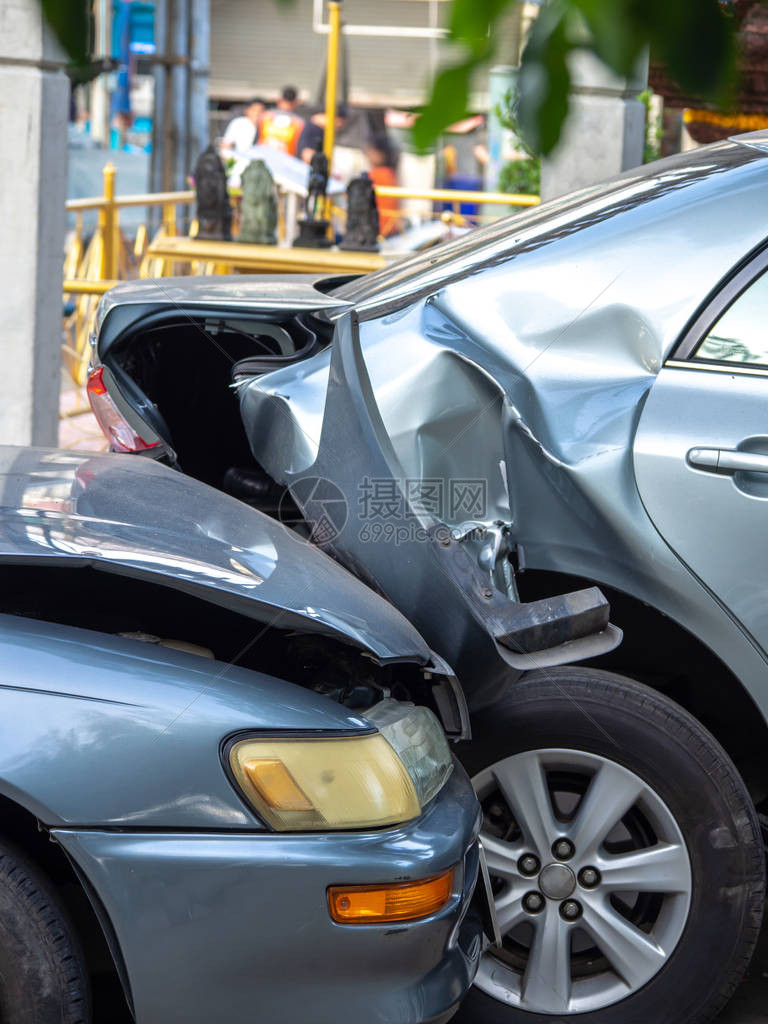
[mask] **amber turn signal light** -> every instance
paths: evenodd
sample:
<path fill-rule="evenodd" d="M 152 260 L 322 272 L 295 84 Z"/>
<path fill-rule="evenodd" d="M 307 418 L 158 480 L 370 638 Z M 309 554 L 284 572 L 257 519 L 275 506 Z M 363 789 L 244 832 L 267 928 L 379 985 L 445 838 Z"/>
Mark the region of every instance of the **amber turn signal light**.
<path fill-rule="evenodd" d="M 450 899 L 453 885 L 454 868 L 441 874 L 421 881 L 386 885 L 348 886 L 329 886 L 328 893 L 330 913 L 335 922 L 345 924 L 372 924 L 414 920 L 432 915 L 442 909 Z"/>

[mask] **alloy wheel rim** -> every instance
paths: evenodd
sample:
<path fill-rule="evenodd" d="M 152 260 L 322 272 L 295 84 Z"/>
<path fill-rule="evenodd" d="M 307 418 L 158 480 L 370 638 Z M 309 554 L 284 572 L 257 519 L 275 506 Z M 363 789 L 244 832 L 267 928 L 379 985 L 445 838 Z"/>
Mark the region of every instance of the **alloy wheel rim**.
<path fill-rule="evenodd" d="M 683 933 L 690 909 L 692 881 L 689 853 L 676 820 L 660 796 L 634 772 L 610 759 L 584 751 L 550 748 L 517 753 L 484 769 L 471 780 L 485 811 L 482 839 L 493 884 L 503 948 L 484 954 L 475 982 L 481 990 L 507 1004 L 541 1015 L 593 1012 L 626 998 L 644 986 L 667 962 Z"/>

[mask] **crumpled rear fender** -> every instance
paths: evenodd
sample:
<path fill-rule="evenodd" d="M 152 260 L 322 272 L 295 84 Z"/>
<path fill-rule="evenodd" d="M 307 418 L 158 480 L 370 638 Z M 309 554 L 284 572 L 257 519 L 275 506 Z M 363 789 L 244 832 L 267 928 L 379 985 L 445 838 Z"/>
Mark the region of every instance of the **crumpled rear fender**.
<path fill-rule="evenodd" d="M 420 502 L 412 500 L 401 461 L 380 412 L 361 346 L 358 315 L 352 311 L 337 319 L 330 356 L 316 357 L 319 364 L 310 386 L 299 390 L 315 412 L 324 401 L 319 433 L 289 457 L 286 451 L 302 426 L 291 403 L 289 370 L 250 382 L 241 392 L 241 412 L 255 457 L 281 483 L 288 486 L 307 519 L 318 527 L 330 510 L 334 494 L 346 501 L 346 521 L 326 542 L 337 558 L 381 591 L 406 615 L 433 649 L 452 665 L 472 711 L 494 702 L 521 671 L 590 658 L 616 647 L 622 634 L 608 622 L 609 606 L 597 588 L 536 602 L 518 603 L 488 585 L 490 580 L 445 522 Z M 386 497 L 388 517 L 400 528 L 397 536 L 371 528 L 362 498 L 373 483 Z M 305 384 L 309 361 L 300 369 Z M 276 376 L 289 387 L 276 386 Z"/>
<path fill-rule="evenodd" d="M 428 667 L 438 664 L 425 641 L 404 615 L 316 547 L 275 521 L 219 491 L 146 458 L 28 448 L 0 447 L 0 562 L 87 566 L 135 578 L 147 579 L 199 597 L 278 628 L 329 635 L 367 651 L 380 662 L 412 661 Z"/>

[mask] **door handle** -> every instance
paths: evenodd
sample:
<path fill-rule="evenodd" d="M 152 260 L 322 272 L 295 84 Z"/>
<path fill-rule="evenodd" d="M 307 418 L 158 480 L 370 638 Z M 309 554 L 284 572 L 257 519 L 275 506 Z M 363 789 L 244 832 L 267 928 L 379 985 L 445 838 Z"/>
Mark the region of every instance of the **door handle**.
<path fill-rule="evenodd" d="M 687 453 L 687 460 L 690 465 L 696 468 L 720 474 L 729 474 L 739 472 L 768 473 L 768 454 L 760 454 L 737 450 L 727 450 L 695 447 Z"/>

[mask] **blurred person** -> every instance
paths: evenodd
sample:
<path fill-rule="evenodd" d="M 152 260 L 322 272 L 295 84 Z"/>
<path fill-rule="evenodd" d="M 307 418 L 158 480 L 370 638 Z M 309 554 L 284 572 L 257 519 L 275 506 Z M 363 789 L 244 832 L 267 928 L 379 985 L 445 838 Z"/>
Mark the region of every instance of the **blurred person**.
<path fill-rule="evenodd" d="M 232 119 L 227 126 L 219 147 L 224 150 L 231 150 L 237 153 L 247 153 L 256 142 L 258 135 L 260 122 L 267 108 L 266 100 L 260 98 L 254 98 L 247 103 L 242 114 Z"/>
<path fill-rule="evenodd" d="M 326 115 L 324 109 L 318 109 L 306 122 L 298 141 L 297 154 L 304 162 L 310 163 L 315 152 L 322 151 L 323 147 L 326 121 Z M 345 104 L 338 104 L 336 110 L 335 130 L 337 134 L 342 130 L 346 123 L 347 111 Z"/>
<path fill-rule="evenodd" d="M 283 90 L 275 108 L 264 113 L 261 119 L 258 140 L 260 144 L 268 145 L 292 156 L 299 155 L 299 140 L 305 125 L 305 121 L 294 112 L 299 104 L 297 88 L 287 85 Z"/>
<path fill-rule="evenodd" d="M 370 165 L 369 175 L 374 186 L 396 186 L 398 183 L 396 170 L 398 155 L 386 134 L 381 133 L 374 136 L 366 147 L 365 153 Z M 379 214 L 380 234 L 386 238 L 400 231 L 400 201 L 394 197 L 385 197 L 377 195 L 376 200 Z"/>

